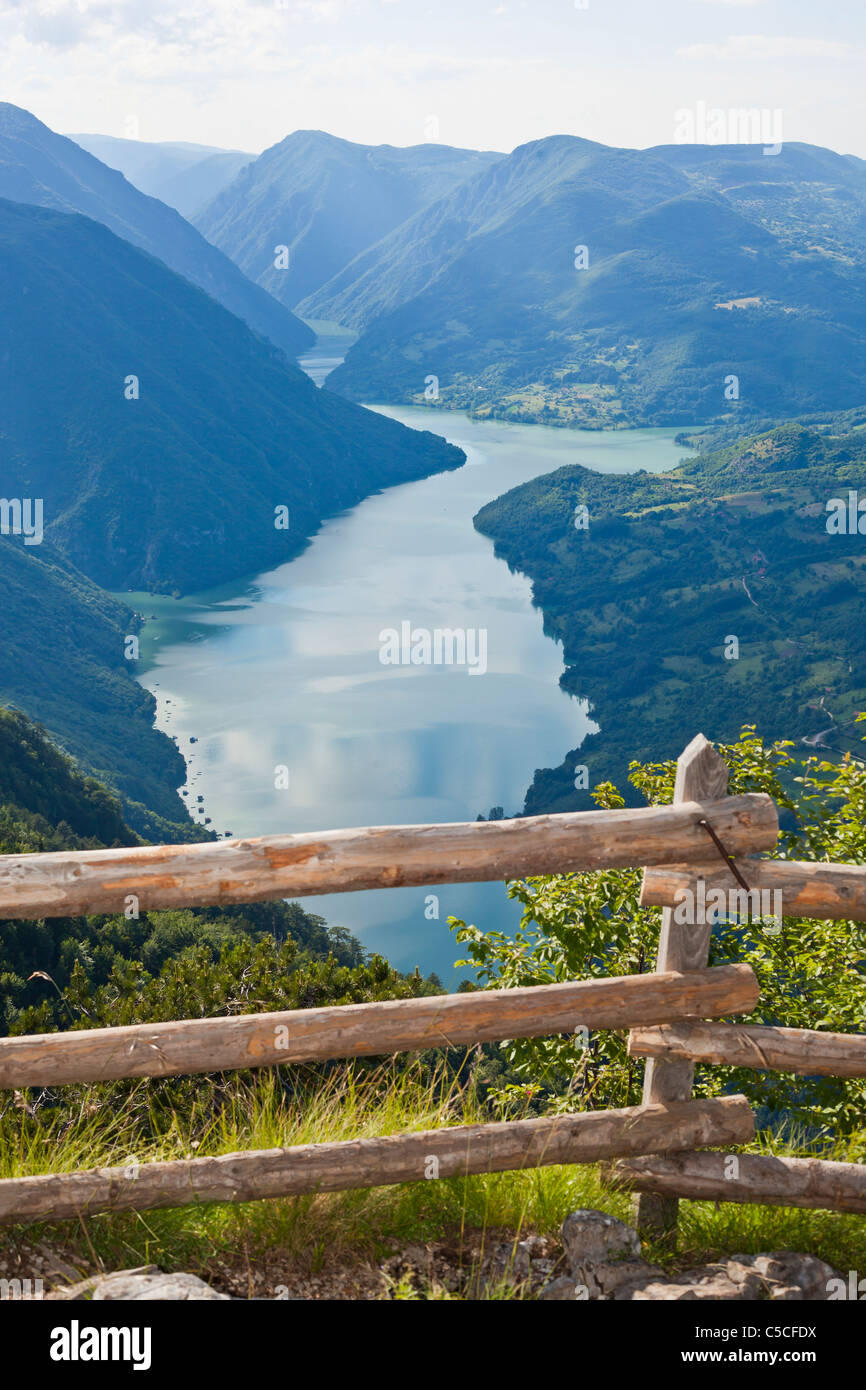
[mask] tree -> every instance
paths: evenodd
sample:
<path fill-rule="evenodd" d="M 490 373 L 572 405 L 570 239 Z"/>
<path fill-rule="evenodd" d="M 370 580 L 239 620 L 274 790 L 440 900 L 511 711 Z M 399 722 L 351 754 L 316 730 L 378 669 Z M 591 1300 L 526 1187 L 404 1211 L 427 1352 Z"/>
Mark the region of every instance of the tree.
<path fill-rule="evenodd" d="M 639 906 L 641 870 L 613 870 L 533 878 L 509 884 L 508 893 L 525 908 L 515 937 L 448 919 L 469 956 L 459 964 L 474 966 L 486 988 L 503 988 L 547 984 L 582 978 L 640 973 L 654 968 L 661 910 Z M 754 969 L 762 989 L 759 1006 L 745 1022 L 841 1032 L 861 1032 L 866 1014 L 866 924 L 783 918 L 780 931 L 774 920 L 721 921 L 713 930 L 710 963 L 746 962 Z M 866 864 L 866 763 L 847 754 L 839 764 L 795 757 L 787 740 L 765 746 L 752 726 L 744 726 L 738 742 L 718 748 L 729 768 L 730 793 L 765 792 L 779 805 L 783 828 L 776 857 Z M 634 1105 L 640 1102 L 642 1067 L 627 1057 L 625 1036 L 608 1032 L 589 1035 L 578 1029 L 576 1034 L 501 1043 L 509 1065 L 550 1110 Z M 808 1078 L 730 1068 L 697 1066 L 695 1084 L 697 1096 L 743 1091 L 755 1106 L 768 1108 L 776 1126 L 784 1122 L 823 1126 L 842 1134 L 862 1129 L 866 1097 L 866 1079 Z M 650 805 L 672 801 L 675 762 L 659 764 L 630 763 L 629 780 Z M 626 804 L 615 786 L 605 782 L 594 789 L 595 804 L 608 809 Z M 500 1104 L 524 1103 L 526 1088 L 510 1085 L 499 1093 Z"/>

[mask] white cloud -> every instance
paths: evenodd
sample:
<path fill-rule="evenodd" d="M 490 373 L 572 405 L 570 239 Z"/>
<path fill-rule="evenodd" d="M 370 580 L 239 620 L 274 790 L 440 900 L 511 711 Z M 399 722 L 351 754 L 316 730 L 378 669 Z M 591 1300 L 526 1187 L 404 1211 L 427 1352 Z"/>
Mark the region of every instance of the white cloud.
<path fill-rule="evenodd" d="M 818 38 L 794 37 L 767 35 L 745 35 L 731 37 L 720 43 L 700 43 L 677 49 L 677 56 L 689 59 L 714 59 L 740 61 L 744 60 L 807 59 L 825 58 L 842 59 L 851 55 L 854 51 L 851 44 Z"/>
<path fill-rule="evenodd" d="M 9 38 L 16 37 L 41 48 L 74 48 L 85 45 L 107 47 L 118 43 L 130 48 L 147 39 L 166 48 L 190 48 L 230 42 L 264 42 L 284 32 L 286 25 L 335 24 L 364 6 L 364 0 L 188 0 L 181 5 L 169 0 L 83 0 L 9 0 L 0 9 L 0 32 Z"/>
<path fill-rule="evenodd" d="M 628 147 L 671 142 L 671 104 L 684 108 L 708 97 L 707 66 L 718 65 L 713 101 L 722 107 L 751 107 L 757 80 L 763 106 L 785 109 L 786 137 L 866 153 L 862 97 L 856 81 L 840 82 L 839 67 L 850 77 L 866 36 L 865 24 L 849 23 L 838 32 L 849 44 L 822 39 L 729 35 L 734 21 L 769 11 L 729 7 L 747 0 L 694 1 L 691 18 L 702 22 L 696 34 L 682 28 L 685 6 L 650 5 L 647 0 L 589 1 L 588 14 L 575 16 L 574 0 L 464 0 L 444 5 L 441 0 L 0 0 L 0 93 L 57 129 L 124 135 L 134 118 L 141 140 L 188 140 L 254 151 L 273 144 L 295 128 L 319 128 L 365 143 L 415 144 L 429 139 L 429 113 L 436 113 L 442 142 L 501 150 L 560 131 Z M 617 42 L 627 11 L 632 15 L 634 44 L 625 49 Z M 637 40 L 646 37 L 650 62 Z"/>

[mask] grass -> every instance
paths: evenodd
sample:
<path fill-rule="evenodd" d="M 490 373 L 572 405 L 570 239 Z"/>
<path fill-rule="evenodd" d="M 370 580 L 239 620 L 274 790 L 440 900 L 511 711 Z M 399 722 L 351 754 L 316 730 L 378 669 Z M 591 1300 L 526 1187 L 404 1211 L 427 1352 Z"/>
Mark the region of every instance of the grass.
<path fill-rule="evenodd" d="M 83 1216 L 80 1220 L 5 1228 L 0 1234 L 0 1270 L 22 1248 L 45 1243 L 82 1267 L 110 1270 L 147 1264 L 192 1272 L 219 1283 L 219 1270 L 244 1267 L 268 1289 L 291 1275 L 311 1279 L 327 1271 L 373 1267 L 402 1247 L 448 1242 L 458 1262 L 470 1268 L 490 1244 L 531 1233 L 555 1235 L 567 1212 L 586 1206 L 630 1220 L 630 1195 L 606 1186 L 597 1166 L 562 1166 L 249 1203 L 189 1205 L 179 1209 Z M 6 1177 L 341 1140 L 483 1120 L 474 1098 L 442 1074 L 426 1075 L 419 1065 L 401 1069 L 392 1064 L 375 1073 L 337 1069 L 302 1097 L 287 1097 L 275 1072 L 232 1081 L 210 1121 L 192 1126 L 179 1115 L 156 1115 L 154 1083 L 80 1088 L 74 1109 L 43 1121 L 10 1108 L 0 1118 L 0 1175 Z M 672 1271 L 734 1254 L 789 1249 L 817 1255 L 845 1274 L 852 1269 L 866 1273 L 866 1223 L 861 1217 L 792 1209 L 682 1202 L 678 1254 L 647 1244 L 644 1256 Z M 419 1294 L 417 1285 L 401 1277 L 391 1280 L 391 1298 L 460 1297 L 439 1287 Z M 822 1156 L 862 1160 L 864 1153 L 853 1144 L 838 1144 Z M 772 1146 L 775 1153 L 806 1152 L 795 1136 Z M 515 1297 L 515 1290 L 505 1284 L 487 1291 L 486 1297 Z M 767 1151 L 767 1141 L 750 1147 Z"/>

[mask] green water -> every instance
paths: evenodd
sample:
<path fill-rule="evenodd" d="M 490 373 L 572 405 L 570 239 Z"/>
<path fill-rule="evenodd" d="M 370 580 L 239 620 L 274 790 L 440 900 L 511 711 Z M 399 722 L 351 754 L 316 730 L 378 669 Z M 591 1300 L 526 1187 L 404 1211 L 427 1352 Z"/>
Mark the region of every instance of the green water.
<path fill-rule="evenodd" d="M 589 432 L 471 420 L 461 413 L 381 406 L 382 413 L 443 435 L 466 450 L 467 464 L 460 470 L 391 489 L 326 522 L 302 556 L 246 584 L 180 600 L 126 595 L 150 618 L 144 633 L 142 682 L 158 696 L 158 725 L 176 738 L 189 766 L 188 799 L 218 832 L 247 835 L 365 825 L 467 820 L 498 805 L 517 813 L 536 768 L 557 765 L 592 726 L 587 707 L 560 691 L 561 647 L 545 635 L 527 580 L 494 556 L 492 544 L 473 529 L 472 516 L 484 503 L 517 484 L 572 462 L 610 473 L 671 468 L 682 454 L 670 430 Z M 305 906 L 346 927 L 401 968 L 433 969 L 453 985 L 456 950 L 445 920 L 450 913 L 485 927 L 511 928 L 517 916 L 501 885 L 455 885 L 339 895 L 307 900 Z M 405 622 L 416 628 L 486 630 L 487 670 L 474 676 L 458 665 L 382 665 L 379 633 Z M 333 344 L 303 364 L 320 379 L 338 358 Z M 276 767 L 288 768 L 288 788 L 275 786 Z"/>

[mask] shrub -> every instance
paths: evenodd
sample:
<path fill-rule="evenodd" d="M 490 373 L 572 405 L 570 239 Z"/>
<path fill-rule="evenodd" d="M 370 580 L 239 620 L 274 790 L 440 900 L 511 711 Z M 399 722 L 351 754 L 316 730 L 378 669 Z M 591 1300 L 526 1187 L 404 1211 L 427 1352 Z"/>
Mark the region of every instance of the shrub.
<path fill-rule="evenodd" d="M 527 879 L 509 884 L 508 893 L 524 905 L 521 927 L 515 937 L 448 919 L 481 982 L 492 988 L 548 984 L 581 978 L 632 974 L 654 969 L 662 909 L 639 906 L 641 870 L 611 870 Z M 747 1022 L 842 1032 L 861 1031 L 866 1010 L 866 925 L 854 922 L 785 918 L 777 935 L 762 920 L 719 922 L 712 931 L 710 964 L 745 962 L 753 967 L 761 985 L 761 1001 Z M 766 746 L 749 725 L 736 743 L 719 748 L 730 770 L 730 793 L 764 792 L 774 797 L 784 825 L 776 857 L 866 864 L 866 763 L 846 755 L 840 764 L 795 757 L 787 740 Z M 642 1066 L 627 1057 L 625 1035 L 604 1031 L 591 1036 L 588 1047 L 579 1034 L 501 1043 L 508 1063 L 524 1085 L 511 1084 L 498 1091 L 499 1104 L 508 1109 L 527 1100 L 553 1110 L 623 1106 L 640 1102 Z M 697 1066 L 694 1093 L 705 1096 L 741 1091 L 775 1123 L 850 1134 L 863 1128 L 866 1081 Z M 672 801 L 676 763 L 647 764 L 630 763 L 629 780 L 651 805 Z M 592 793 L 598 807 L 613 808 L 626 804 L 618 789 L 606 782 Z"/>

